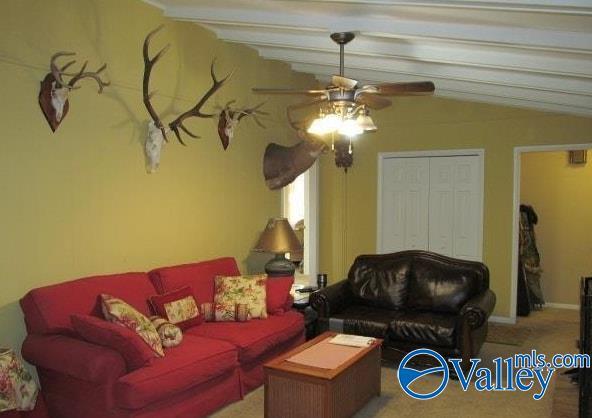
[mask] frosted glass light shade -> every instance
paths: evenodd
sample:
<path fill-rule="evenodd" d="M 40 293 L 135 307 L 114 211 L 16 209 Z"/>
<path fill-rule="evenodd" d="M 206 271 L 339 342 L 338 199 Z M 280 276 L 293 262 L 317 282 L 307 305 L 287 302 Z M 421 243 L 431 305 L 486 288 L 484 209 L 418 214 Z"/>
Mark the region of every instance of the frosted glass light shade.
<path fill-rule="evenodd" d="M 369 115 L 366 115 L 362 114 L 358 116 L 357 121 L 358 125 L 366 132 L 373 132 L 377 130 L 377 128 L 372 119 Z"/>
<path fill-rule="evenodd" d="M 358 124 L 357 120 L 351 119 L 346 119 L 342 124 L 338 131 L 340 134 L 351 137 L 354 136 L 364 133 L 364 129 Z"/>

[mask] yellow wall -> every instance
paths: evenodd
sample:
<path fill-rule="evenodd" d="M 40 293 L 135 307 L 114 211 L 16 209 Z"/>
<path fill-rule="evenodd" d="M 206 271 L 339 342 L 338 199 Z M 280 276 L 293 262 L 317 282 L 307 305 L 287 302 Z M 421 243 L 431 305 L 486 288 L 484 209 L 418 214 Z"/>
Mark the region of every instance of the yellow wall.
<path fill-rule="evenodd" d="M 163 22 L 167 26 L 152 42 L 155 51 L 170 41 L 171 51 L 156 65 L 151 85 L 160 92 L 153 102 L 167 120 L 191 106 L 210 87 L 209 64 L 215 55 L 220 76 L 234 68 L 238 71 L 205 110 L 237 98 L 239 105 L 253 105 L 266 98 L 251 96 L 251 86 L 310 86 L 315 80 L 292 72 L 287 65 L 260 59 L 254 50 L 218 41 L 211 33 L 192 24 L 174 22 L 163 18 L 161 11 L 137 0 L 11 0 L 2 2 L 0 49 L 1 145 L 0 154 L 0 344 L 18 348 L 25 332 L 17 300 L 32 288 L 87 275 L 128 271 L 145 271 L 157 266 L 221 256 L 234 256 L 243 264 L 268 217 L 280 214 L 280 192 L 269 192 L 263 181 L 261 163 L 264 148 L 270 140 L 286 142 L 287 124 L 284 118 L 285 98 L 270 99 L 264 108 L 272 114 L 265 119 L 266 131 L 244 118 L 228 151 L 222 149 L 213 120 L 191 120 L 186 124 L 203 137 L 183 147 L 174 140 L 165 147 L 159 172 L 149 176 L 145 171 L 142 145 L 148 116 L 142 103 L 141 86 L 143 67 L 141 48 L 145 34 Z M 50 55 L 59 50 L 77 51 L 81 60 L 89 59 L 91 68 L 107 61 L 106 75 L 113 83 L 99 96 L 93 83 L 88 81 L 71 95 L 71 110 L 56 133 L 52 134 L 37 104 L 39 82 L 48 70 Z"/>
<path fill-rule="evenodd" d="M 354 153 L 354 164 L 347 174 L 335 168 L 331 155 L 324 156 L 321 166 L 321 236 L 320 251 L 321 271 L 327 271 L 332 282 L 343 278 L 356 255 L 376 252 L 377 190 L 377 156 L 379 152 L 478 148 L 485 148 L 484 259 L 491 271 L 491 286 L 499 298 L 494 315 L 510 316 L 510 304 L 513 180 L 513 148 L 520 145 L 578 143 L 592 142 L 592 119 L 482 104 L 464 102 L 434 97 L 395 98 L 393 107 L 372 114 L 379 129 L 376 133 L 363 136 L 356 141 Z"/>
<path fill-rule="evenodd" d="M 582 165 L 568 165 L 568 152 L 539 152 L 522 154 L 521 164 L 521 202 L 533 206 L 539 218 L 539 223 L 534 227 L 543 270 L 542 278 L 545 300 L 550 303 L 569 304 L 579 306 L 579 277 L 592 275 L 592 162 Z"/>

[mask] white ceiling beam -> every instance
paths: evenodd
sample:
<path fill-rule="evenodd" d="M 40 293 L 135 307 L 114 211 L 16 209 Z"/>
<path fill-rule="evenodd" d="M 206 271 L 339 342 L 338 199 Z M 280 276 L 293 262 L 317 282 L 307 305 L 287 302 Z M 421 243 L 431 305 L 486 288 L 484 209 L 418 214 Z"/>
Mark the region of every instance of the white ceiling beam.
<path fill-rule="evenodd" d="M 492 84 L 498 86 L 505 86 L 523 88 L 529 88 L 544 91 L 552 91 L 562 93 L 587 95 L 592 106 L 592 79 L 558 77 L 540 74 L 525 74 L 519 71 L 511 71 L 483 68 L 478 68 L 452 64 L 421 63 L 398 59 L 390 58 L 370 57 L 351 54 L 345 56 L 345 75 L 349 76 L 354 69 L 364 71 L 369 74 L 380 72 L 409 75 L 421 79 L 444 79 Z M 304 50 L 297 50 L 281 48 L 259 47 L 258 51 L 262 57 L 294 63 L 328 65 L 335 67 L 338 74 L 339 54 Z"/>
<path fill-rule="evenodd" d="M 447 79 L 434 80 L 436 87 L 435 94 L 453 95 L 457 93 L 464 95 L 470 94 L 490 98 L 518 100 L 525 103 L 529 103 L 533 106 L 537 103 L 569 107 L 573 109 L 579 109 L 579 114 L 592 115 L 592 102 L 589 96 L 570 95 L 555 92 L 541 91 L 524 88 L 508 87 L 476 82 L 458 81 Z M 348 75 L 356 79 L 362 79 L 374 82 L 397 82 L 418 81 L 418 77 L 378 71 L 370 73 L 366 71 L 352 70 Z M 320 77 L 328 77 L 335 72 L 336 67 L 329 65 L 303 64 L 297 63 L 292 65 L 294 70 L 314 74 Z"/>
<path fill-rule="evenodd" d="M 491 0 L 461 0 L 453 1 L 431 0 L 404 1 L 392 0 L 300 0 L 309 3 L 317 3 L 322 2 L 361 5 L 368 6 L 390 6 L 426 8 L 467 9 L 505 11 L 564 14 L 577 15 L 587 15 L 592 13 L 592 8 L 588 0 L 525 0 L 521 1 L 509 0 L 489 1 Z"/>
<path fill-rule="evenodd" d="M 400 40 L 390 40 L 361 36 L 346 47 L 346 55 L 356 55 L 404 59 L 413 61 L 460 65 L 508 70 L 514 70 L 557 75 L 592 78 L 592 59 L 587 55 L 559 52 L 534 51 L 492 46 L 477 46 L 450 42 L 404 42 Z M 337 47 L 329 38 L 327 32 L 301 32 L 289 30 L 263 30 L 259 28 L 239 27 L 232 25 L 207 25 L 222 39 L 232 42 L 242 43 L 258 47 L 273 47 L 332 52 L 336 51 Z"/>
<path fill-rule="evenodd" d="M 592 117 L 592 109 L 562 104 L 525 100 L 517 98 L 509 97 L 486 96 L 479 94 L 455 91 L 441 91 L 438 96 L 457 100 L 482 103 L 524 108 L 527 109 L 533 109 L 556 113 L 562 113 L 586 117 Z"/>
<path fill-rule="evenodd" d="M 182 20 L 189 20 L 204 23 L 239 23 L 268 27 L 286 27 L 294 29 L 324 29 L 332 32 L 354 30 L 369 34 L 390 34 L 399 38 L 410 37 L 432 38 L 465 41 L 477 41 L 506 45 L 516 44 L 523 47 L 580 50 L 584 51 L 592 49 L 592 33 L 557 31 L 525 27 L 484 25 L 485 24 L 422 20 L 401 19 L 368 14 L 358 15 L 345 15 L 325 13 L 314 13 L 303 8 L 287 12 L 271 6 L 276 2 L 254 3 L 241 8 L 186 7 L 166 7 L 165 14 L 169 17 Z"/>

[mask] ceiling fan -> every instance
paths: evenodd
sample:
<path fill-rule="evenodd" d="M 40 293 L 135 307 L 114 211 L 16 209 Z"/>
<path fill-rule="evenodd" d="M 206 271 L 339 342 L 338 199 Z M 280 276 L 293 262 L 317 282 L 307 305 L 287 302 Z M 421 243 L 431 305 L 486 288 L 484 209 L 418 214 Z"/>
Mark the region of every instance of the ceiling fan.
<path fill-rule="evenodd" d="M 325 136 L 331 134 L 332 146 L 336 152 L 336 164 L 346 169 L 351 165 L 352 157 L 351 138 L 363 133 L 376 131 L 377 127 L 370 116 L 370 110 L 378 110 L 389 107 L 392 103 L 388 96 L 408 96 L 433 94 L 435 88 L 433 83 L 429 81 L 359 85 L 358 81 L 344 76 L 344 47 L 355 38 L 354 32 L 338 32 L 330 35 L 331 39 L 340 46 L 340 60 L 339 75 L 333 75 L 330 83 L 326 88 L 305 90 L 297 89 L 282 89 L 254 88 L 253 92 L 261 94 L 284 94 L 308 96 L 312 99 L 296 105 L 288 106 L 287 111 L 291 126 L 296 129 L 303 140 L 308 140 L 320 147 L 327 144 L 319 140 Z M 269 187 L 273 189 L 284 187 L 312 165 L 320 153 L 311 153 L 317 156 L 305 158 L 307 165 L 296 167 L 292 164 L 285 166 L 289 161 L 303 159 L 289 156 L 295 153 L 299 145 L 289 148 L 273 143 L 267 147 L 264 159 L 264 174 Z M 319 106 L 318 116 L 309 124 L 310 120 L 295 122 L 290 114 L 293 110 L 313 105 Z M 348 145 L 348 153 L 336 149 L 337 146 L 343 147 L 344 143 Z M 349 138 L 349 144 L 341 140 L 342 135 Z M 281 153 L 283 164 L 270 159 L 278 159 Z M 289 176 L 285 176 L 287 170 L 297 170 Z M 309 144 L 305 147 L 310 155 Z M 337 158 L 346 158 L 340 163 Z"/>

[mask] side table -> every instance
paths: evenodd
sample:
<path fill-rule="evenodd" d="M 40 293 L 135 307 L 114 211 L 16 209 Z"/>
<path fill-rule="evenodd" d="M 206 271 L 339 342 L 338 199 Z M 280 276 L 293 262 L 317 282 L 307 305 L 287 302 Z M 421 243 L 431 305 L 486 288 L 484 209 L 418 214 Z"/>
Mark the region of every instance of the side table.
<path fill-rule="evenodd" d="M 306 297 L 294 302 L 293 308 L 299 312 L 304 316 L 306 335 L 306 339 L 307 341 L 317 336 L 317 323 L 318 315 L 316 311 L 310 307 L 309 302 L 309 297 Z"/>

